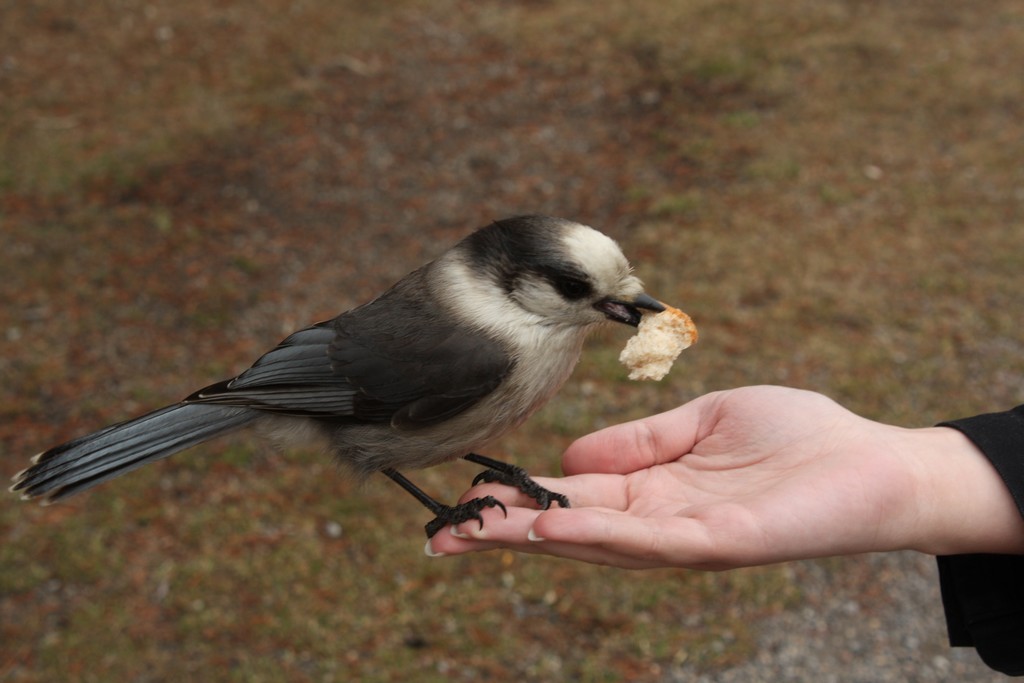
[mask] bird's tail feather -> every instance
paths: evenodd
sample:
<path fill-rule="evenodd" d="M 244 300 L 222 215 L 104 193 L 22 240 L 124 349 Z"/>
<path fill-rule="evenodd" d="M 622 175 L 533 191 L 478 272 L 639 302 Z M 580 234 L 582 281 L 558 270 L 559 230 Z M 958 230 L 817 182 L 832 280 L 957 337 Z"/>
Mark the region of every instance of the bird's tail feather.
<path fill-rule="evenodd" d="M 194 445 L 245 426 L 259 416 L 258 411 L 238 407 L 182 403 L 166 407 L 65 443 L 35 456 L 31 467 L 15 475 L 12 491 L 21 492 L 24 498 L 45 497 L 46 503 L 59 500 L 126 473 L 148 463 L 171 455 Z"/>

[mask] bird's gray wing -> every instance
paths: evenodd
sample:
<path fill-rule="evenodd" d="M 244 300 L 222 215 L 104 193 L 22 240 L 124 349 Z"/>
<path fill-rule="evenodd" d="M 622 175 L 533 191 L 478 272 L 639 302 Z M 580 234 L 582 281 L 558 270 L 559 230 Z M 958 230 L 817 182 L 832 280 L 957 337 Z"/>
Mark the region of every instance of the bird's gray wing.
<path fill-rule="evenodd" d="M 498 387 L 512 369 L 514 361 L 498 342 L 459 323 L 434 300 L 415 288 L 403 288 L 401 284 L 372 303 L 339 316 L 335 322 L 336 335 L 329 348 L 329 356 L 335 371 L 358 389 L 354 399 L 354 415 L 364 421 L 388 421 L 398 428 L 416 428 L 441 422 L 465 410 Z"/>
<path fill-rule="evenodd" d="M 315 417 L 345 417 L 354 415 L 355 386 L 333 371 L 327 349 L 334 337 L 333 321 L 327 321 L 296 332 L 255 362 L 253 366 L 234 379 L 216 383 L 194 393 L 184 402 L 242 406 L 291 415 Z"/>
<path fill-rule="evenodd" d="M 513 361 L 498 343 L 459 324 L 443 313 L 435 302 L 399 286 L 371 303 L 291 335 L 235 379 L 211 385 L 188 397 L 185 402 L 243 406 L 284 414 L 356 422 L 389 422 L 400 428 L 417 428 L 443 421 L 468 408 L 497 387 L 512 368 Z"/>

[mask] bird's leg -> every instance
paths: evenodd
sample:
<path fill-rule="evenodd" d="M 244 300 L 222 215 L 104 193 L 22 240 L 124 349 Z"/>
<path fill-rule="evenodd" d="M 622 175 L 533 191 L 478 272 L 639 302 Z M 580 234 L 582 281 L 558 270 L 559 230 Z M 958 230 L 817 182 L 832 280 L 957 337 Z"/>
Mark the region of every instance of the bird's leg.
<path fill-rule="evenodd" d="M 524 468 L 506 463 L 474 453 L 469 453 L 463 459 L 489 468 L 476 476 L 473 481 L 473 485 L 483 482 L 495 482 L 514 487 L 537 502 L 542 509 L 548 509 L 553 502 L 557 502 L 561 508 L 569 508 L 570 504 L 566 496 L 549 490 L 539 485 L 532 479 Z"/>
<path fill-rule="evenodd" d="M 443 527 L 450 524 L 458 524 L 471 520 L 476 520 L 483 528 L 482 509 L 498 507 L 507 515 L 507 510 L 501 502 L 492 496 L 476 498 L 454 506 L 445 505 L 434 499 L 396 470 L 388 468 L 381 471 L 387 476 L 408 492 L 436 516 L 424 526 L 428 539 L 433 537 Z"/>

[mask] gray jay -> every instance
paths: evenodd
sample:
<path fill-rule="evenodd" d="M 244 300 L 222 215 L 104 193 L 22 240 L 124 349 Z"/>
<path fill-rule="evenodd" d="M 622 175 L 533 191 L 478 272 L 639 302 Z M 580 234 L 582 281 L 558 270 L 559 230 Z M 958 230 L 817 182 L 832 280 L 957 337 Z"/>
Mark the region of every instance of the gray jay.
<path fill-rule="evenodd" d="M 375 300 L 292 334 L 237 377 L 202 388 L 178 403 L 59 445 L 34 457 L 32 466 L 15 476 L 12 491 L 56 501 L 220 435 L 258 422 L 279 438 L 319 441 L 358 477 L 381 471 L 417 498 L 436 516 L 426 527 L 428 538 L 447 524 L 475 520 L 482 525 L 482 509 L 505 506 L 490 496 L 451 507 L 437 502 L 400 473 L 462 457 L 487 468 L 473 481 L 496 481 L 515 486 L 544 506 L 569 504 L 565 497 L 540 487 L 521 469 L 475 453 L 510 429 L 516 427 L 553 396 L 574 369 L 587 332 L 607 320 L 637 326 L 643 309 L 659 311 L 665 307 L 645 293 L 615 241 L 588 226 L 550 216 L 522 216 L 498 221 L 477 230 L 435 260 L 409 274 Z"/>

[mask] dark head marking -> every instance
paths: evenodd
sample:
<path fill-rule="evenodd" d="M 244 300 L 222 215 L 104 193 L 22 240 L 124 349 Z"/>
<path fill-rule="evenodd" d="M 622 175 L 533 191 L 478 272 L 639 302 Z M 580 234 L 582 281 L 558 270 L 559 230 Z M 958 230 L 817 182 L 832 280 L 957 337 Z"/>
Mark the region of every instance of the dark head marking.
<path fill-rule="evenodd" d="M 558 218 L 539 215 L 527 215 L 497 221 L 475 232 L 464 240 L 469 256 L 469 266 L 491 277 L 510 293 L 515 289 L 518 281 L 525 276 L 538 276 L 544 278 L 567 300 L 579 300 L 593 294 L 593 286 L 588 275 L 565 252 L 561 237 L 572 223 Z"/>

